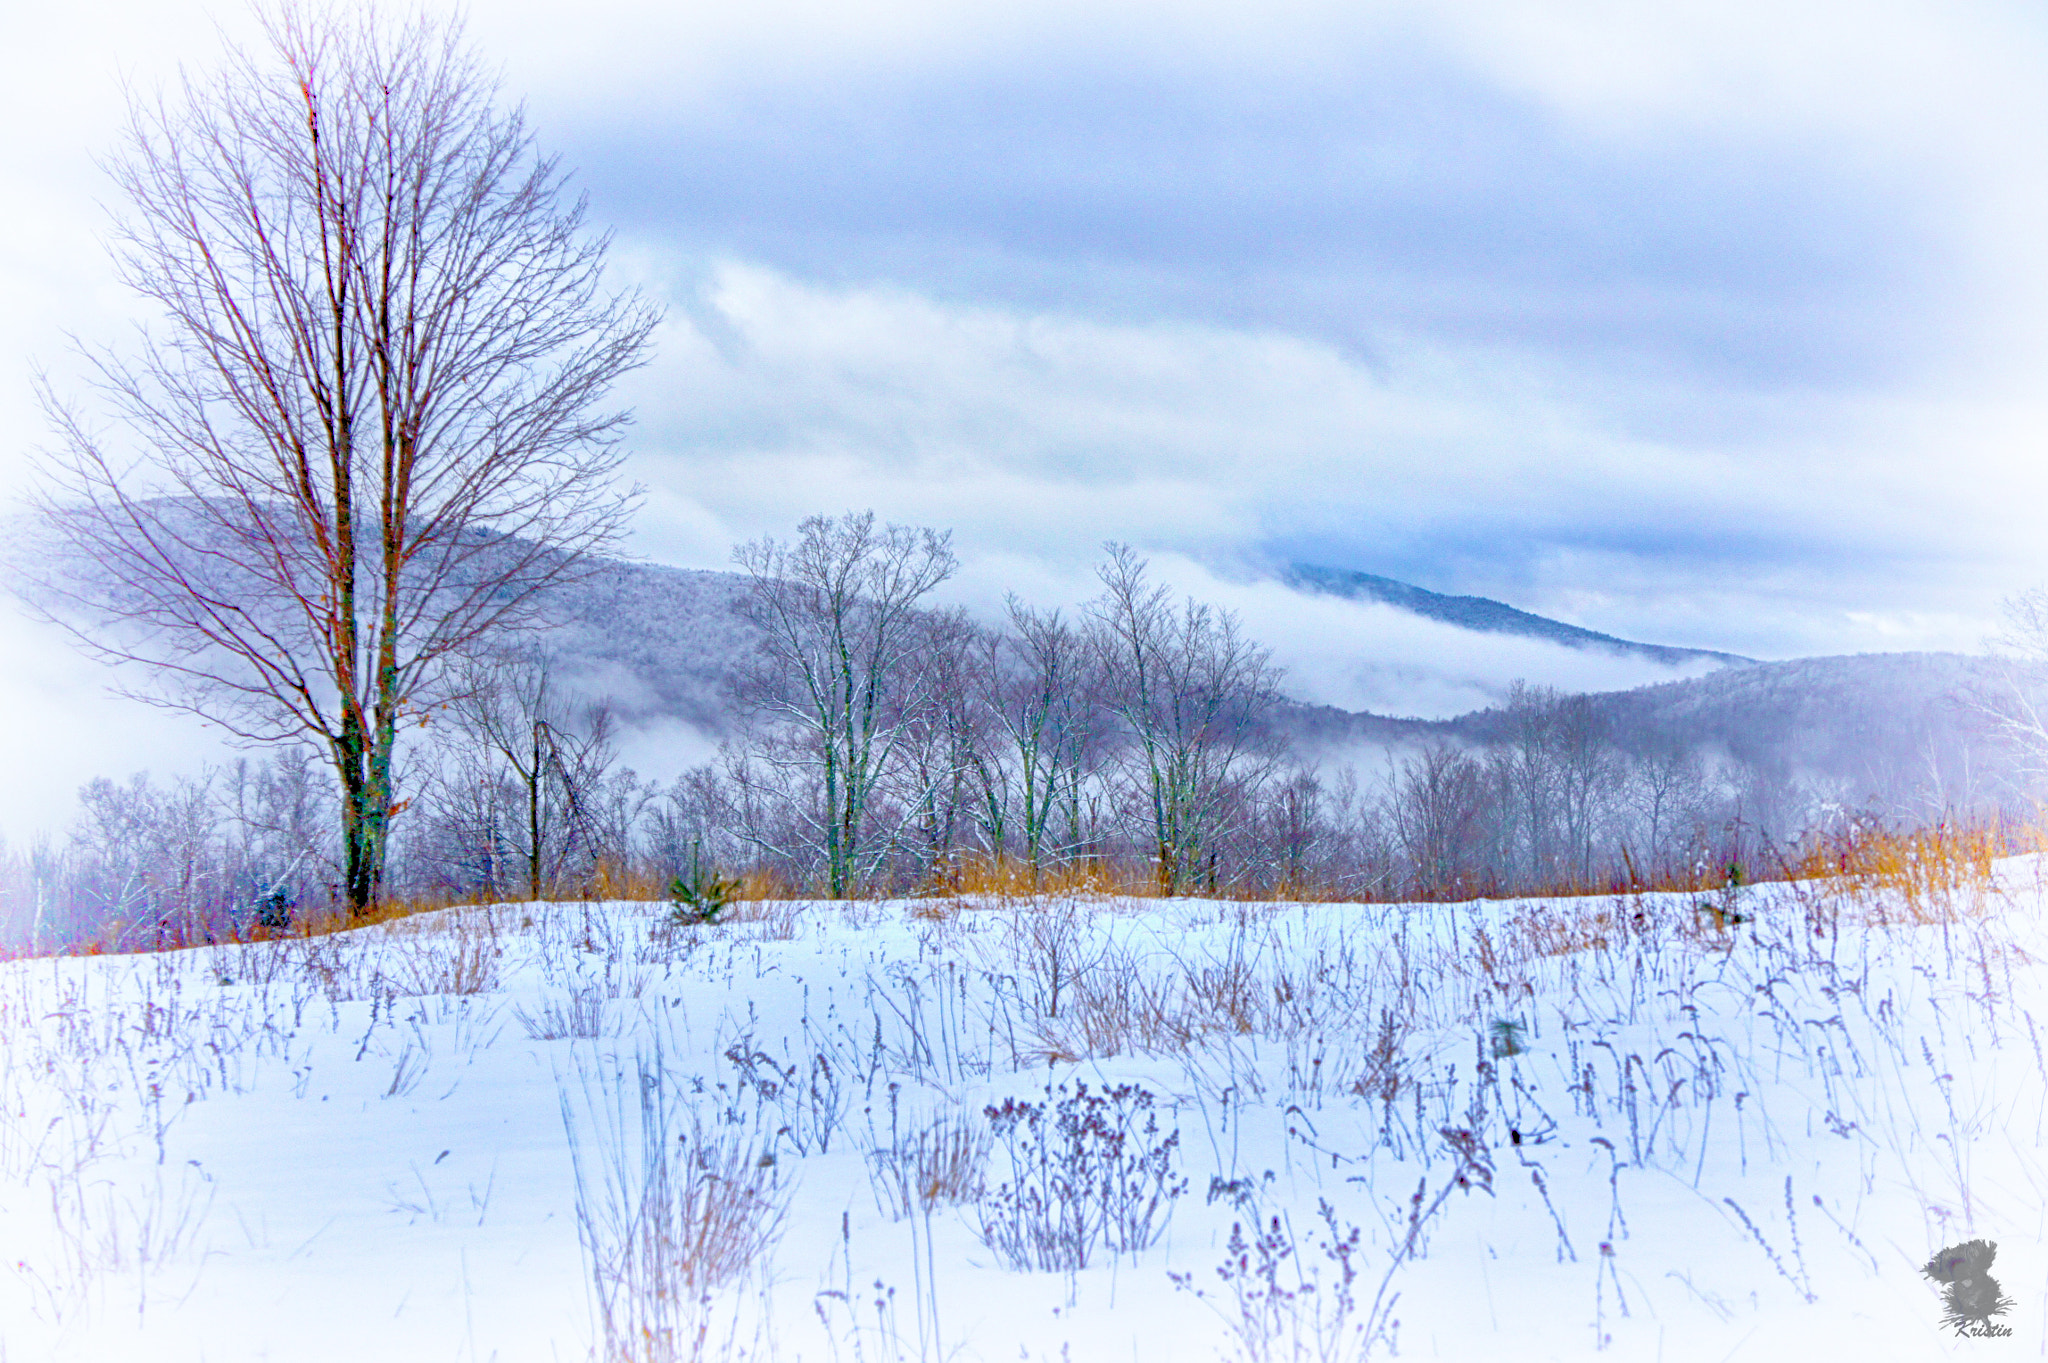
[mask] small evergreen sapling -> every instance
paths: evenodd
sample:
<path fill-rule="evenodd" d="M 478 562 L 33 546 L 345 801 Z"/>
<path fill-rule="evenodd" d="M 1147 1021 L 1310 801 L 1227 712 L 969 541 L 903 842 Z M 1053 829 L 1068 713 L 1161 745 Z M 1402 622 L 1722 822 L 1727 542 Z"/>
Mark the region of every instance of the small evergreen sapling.
<path fill-rule="evenodd" d="M 724 876 L 714 867 L 706 865 L 701 857 L 700 845 L 693 845 L 688 873 L 673 878 L 670 888 L 671 920 L 679 924 L 708 924 L 716 922 L 719 915 L 739 894 L 742 887 L 738 881 Z"/>

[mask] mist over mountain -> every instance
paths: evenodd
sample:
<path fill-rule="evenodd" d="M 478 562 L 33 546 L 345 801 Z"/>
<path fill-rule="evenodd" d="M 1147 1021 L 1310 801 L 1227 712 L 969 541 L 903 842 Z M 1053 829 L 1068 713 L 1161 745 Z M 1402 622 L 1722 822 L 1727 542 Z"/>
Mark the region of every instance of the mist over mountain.
<path fill-rule="evenodd" d="M 1616 746 L 1636 755 L 1671 746 L 1691 749 L 1849 807 L 1908 808 L 1930 813 L 2013 801 L 2029 788 L 2018 763 L 1967 698 L 2002 684 L 1995 661 L 1955 653 L 1895 653 L 1806 658 L 1754 664 L 1705 676 L 1588 696 Z M 1297 704 L 1286 707 L 1280 723 L 1303 756 L 1333 762 L 1357 759 L 1361 754 L 1413 752 L 1437 740 L 1477 748 L 1505 738 L 1506 715 L 1495 707 L 1444 720 L 1409 719 Z"/>
<path fill-rule="evenodd" d="M 1294 564 L 1283 579 L 1298 592 L 1368 600 L 1466 631 L 1478 647 L 1487 636 L 1513 635 L 1665 665 L 1715 665 L 1707 675 L 1588 693 L 1618 748 L 1636 754 L 1672 744 L 1847 805 L 1942 808 L 2009 799 L 2025 786 L 2012 760 L 1963 696 L 1999 682 L 1992 660 L 1955 653 L 1866 654 L 1760 662 L 1721 652 L 1632 642 L 1534 615 L 1486 598 L 1449 596 L 1368 574 Z M 547 640 L 580 690 L 609 699 L 627 727 L 655 733 L 686 725 L 708 741 L 726 733 L 730 716 L 722 688 L 733 667 L 755 647 L 755 631 L 737 609 L 750 587 L 742 574 L 609 560 L 558 594 Z M 1502 739 L 1503 711 L 1493 706 L 1442 719 L 1404 718 L 1289 699 L 1274 723 L 1306 760 L 1376 771 L 1438 739 L 1476 749 Z M 637 756 L 659 770 L 662 753 L 643 746 Z"/>
<path fill-rule="evenodd" d="M 736 664 L 756 647 L 757 632 L 737 608 L 749 590 L 749 579 L 738 573 L 685 569 L 608 559 L 595 571 L 559 587 L 551 603 L 546 645 L 561 661 L 570 679 L 586 692 L 606 698 L 629 726 L 671 720 L 713 733 L 725 730 L 729 711 L 721 689 Z"/>

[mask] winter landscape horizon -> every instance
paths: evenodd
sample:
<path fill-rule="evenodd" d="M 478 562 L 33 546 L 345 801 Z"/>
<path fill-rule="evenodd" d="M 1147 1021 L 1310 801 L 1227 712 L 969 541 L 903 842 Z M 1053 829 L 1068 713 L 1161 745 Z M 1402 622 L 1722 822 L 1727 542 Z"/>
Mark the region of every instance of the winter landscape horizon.
<path fill-rule="evenodd" d="M 944 1363 L 1357 1363 L 1384 1358 L 1736 1360 L 2048 1355 L 2048 936 L 2048 398 L 2045 17 L 2029 6 L 1334 4 L 591 3 L 571 17 L 528 0 L 88 0 L 10 18 L 0 222 L 0 882 L 0 1359 Z"/>

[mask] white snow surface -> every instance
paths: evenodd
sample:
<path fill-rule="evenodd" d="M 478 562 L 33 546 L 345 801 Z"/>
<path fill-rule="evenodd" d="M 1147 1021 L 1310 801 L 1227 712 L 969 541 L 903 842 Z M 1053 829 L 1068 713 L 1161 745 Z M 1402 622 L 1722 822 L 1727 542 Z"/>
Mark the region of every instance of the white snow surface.
<path fill-rule="evenodd" d="M 665 928 L 665 904 L 549 904 L 454 909 L 330 937 L 0 965 L 0 1360 L 513 1360 L 1934 1359 L 2048 1352 L 2042 869 L 2031 858 L 1999 862 L 1995 888 L 1932 898 L 1838 884 L 1751 887 L 1723 901 L 1748 921 L 1716 929 L 1694 895 L 1410 906 L 1036 899 L 739 906 L 730 922 Z M 1087 1266 L 1066 1271 L 1007 1267 L 988 1233 L 1004 1216 L 1003 1185 L 1033 1177 L 1029 1146 L 986 1111 L 1008 1097 L 1080 1112 L 1079 1085 L 1126 1136 L 1122 1182 L 1139 1219 L 1167 1173 L 1148 1245 L 1090 1222 L 1102 1190 L 1073 1194 Z M 761 1247 L 725 1281 L 666 1297 L 679 1335 L 635 1344 L 633 1285 L 620 1281 L 637 1216 L 695 1176 L 699 1191 L 751 1182 L 736 1231 Z M 1945 1245 L 1992 1241 L 2008 1339 L 1961 1337 L 1921 1267 Z M 922 1132 L 966 1131 L 970 1169 L 908 1200 L 892 1173 Z M 1039 1174 L 1072 1185 L 1103 1130 L 1043 1132 L 1057 1155 Z M 1360 1228 L 1343 1294 L 1330 1225 Z M 1285 1252 L 1268 1282 L 1253 1242 L 1263 1233 Z M 687 1152 L 725 1152 L 724 1186 Z"/>

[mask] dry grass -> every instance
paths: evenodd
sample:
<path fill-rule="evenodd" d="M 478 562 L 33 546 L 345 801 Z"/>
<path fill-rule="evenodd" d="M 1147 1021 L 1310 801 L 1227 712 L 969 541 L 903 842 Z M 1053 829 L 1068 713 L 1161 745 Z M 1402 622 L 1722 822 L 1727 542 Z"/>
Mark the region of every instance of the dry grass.
<path fill-rule="evenodd" d="M 1411 1018 L 1404 1010 L 1399 1016 L 1393 1008 L 1383 1008 L 1372 1046 L 1365 1054 L 1360 1072 L 1351 1080 L 1350 1091 L 1358 1096 L 1377 1101 L 1390 1108 L 1399 1096 L 1404 1083 L 1408 1081 L 1405 1047 Z"/>
<path fill-rule="evenodd" d="M 1653 921 L 1641 903 L 1618 896 L 1599 901 L 1585 900 L 1519 904 L 1499 927 L 1498 939 L 1482 927 L 1474 932 L 1473 958 L 1485 978 L 1499 984 L 1525 979 L 1529 966 L 1539 959 L 1610 950 L 1626 945 L 1653 928 Z"/>
<path fill-rule="evenodd" d="M 908 911 L 909 917 L 916 922 L 936 924 L 950 924 L 957 919 L 964 906 L 963 901 L 956 897 L 932 897 L 913 900 Z"/>
<path fill-rule="evenodd" d="M 1300 961 L 1276 951 L 1262 961 L 1240 940 L 1219 956 L 1146 962 L 1124 947 L 1107 945 L 1079 960 L 1060 992 L 1058 1010 L 1048 1008 L 1052 992 L 1041 984 L 1030 1028 L 1037 1060 L 1057 1062 L 1131 1054 L 1183 1054 L 1213 1038 L 1238 1036 L 1295 1037 L 1342 1026 L 1352 1005 L 1327 996 L 1319 981 L 1332 967 L 1319 951 Z"/>
<path fill-rule="evenodd" d="M 749 897 L 744 895 L 734 901 L 721 916 L 720 922 L 757 924 L 760 928 L 760 935 L 771 940 L 793 940 L 798 934 L 805 903 L 789 898 Z"/>
<path fill-rule="evenodd" d="M 422 915 L 450 909 L 476 907 L 481 903 L 472 896 L 442 895 L 393 896 L 378 901 L 357 915 L 338 905 L 324 909 L 301 907 L 293 911 L 291 926 L 281 931 L 251 927 L 248 940 L 272 940 L 282 937 L 300 938 L 325 936 L 371 926 L 385 926 Z"/>
<path fill-rule="evenodd" d="M 516 1005 L 512 1011 L 532 1040 L 575 1039 L 593 1039 L 601 1035 L 604 1021 L 604 993 L 599 986 L 586 986 L 571 992 L 563 1001 L 545 1000 L 532 1015 Z"/>
<path fill-rule="evenodd" d="M 574 887 L 578 897 L 602 901 L 667 902 L 672 899 L 672 875 L 660 872 L 647 865 L 627 865 L 614 858 L 600 859 L 587 884 Z M 801 889 L 767 868 L 753 868 L 727 877 L 736 887 L 732 898 L 741 901 L 775 900 L 799 897 Z"/>
<path fill-rule="evenodd" d="M 1777 875 L 1756 884 L 1780 883 L 1814 934 L 1824 933 L 1846 921 L 1876 927 L 1981 921 L 2000 906 L 1993 861 L 2011 849 L 2011 834 L 1991 826 L 1943 823 L 1905 831 L 1865 825 L 1814 840 L 1782 860 Z M 1755 914 L 1773 915 L 1776 896 L 1734 890 L 1703 872 L 1691 885 L 1663 887 L 1685 891 L 1691 907 L 1676 910 L 1622 895 L 1522 903 L 1494 933 L 1475 930 L 1471 958 L 1486 978 L 1497 982 L 1520 979 L 1537 959 L 1628 949 L 1648 934 L 1667 929 L 1685 946 L 1702 951 L 1726 951 Z"/>
<path fill-rule="evenodd" d="M 964 1113 L 942 1117 L 920 1130 L 898 1139 L 893 1146 L 873 1150 L 870 1159 L 878 1200 L 893 1219 L 898 1220 L 945 1205 L 969 1204 L 981 1195 L 984 1185 L 984 1173 L 992 1141 L 987 1128 Z"/>
<path fill-rule="evenodd" d="M 1158 897 L 1157 878 L 1128 868 L 1114 867 L 1094 858 L 1059 866 L 1034 866 L 1018 859 L 983 854 L 953 857 L 934 870 L 918 894 L 927 899 L 967 899 L 1004 903 L 1052 898 Z"/>
<path fill-rule="evenodd" d="M 659 1268 L 662 1276 L 694 1294 L 722 1287 L 738 1279 L 775 1238 L 779 1220 L 772 1169 L 744 1142 L 698 1130 L 678 1145 L 678 1152 L 667 1167 L 667 1183 L 647 1189 L 637 1250 L 644 1266 Z"/>
<path fill-rule="evenodd" d="M 1825 885 L 1842 906 L 1870 925 L 1950 923 L 1981 919 L 1992 910 L 1998 897 L 1992 863 L 2006 848 L 2001 831 L 1987 826 L 1944 823 L 1907 831 L 1860 826 L 1814 842 L 1792 867 L 1796 878 Z"/>
<path fill-rule="evenodd" d="M 163 1170 L 152 1170 L 152 1177 L 127 1197 L 110 1181 L 87 1184 L 78 1171 L 53 1178 L 50 1187 L 52 1222 L 56 1234 L 53 1257 L 43 1259 L 44 1272 L 17 1265 L 56 1320 L 62 1320 L 118 1280 L 125 1291 L 131 1291 L 139 1319 L 167 1269 L 183 1264 L 195 1281 L 200 1263 L 193 1253 L 212 1207 L 213 1191 L 187 1173 L 174 1188 L 167 1186 Z"/>
<path fill-rule="evenodd" d="M 398 993 L 410 995 L 471 995 L 485 993 L 496 987 L 503 953 L 496 916 L 489 909 L 451 910 L 444 920 L 413 918 L 386 925 L 390 948 L 385 975 Z"/>
<path fill-rule="evenodd" d="M 780 1235 L 788 1204 L 774 1161 L 755 1132 L 699 1125 L 657 1053 L 638 1057 L 633 1083 L 583 1070 L 580 1114 L 567 1086 L 561 1092 L 563 1118 L 572 1158 L 579 1230 L 601 1323 L 604 1363 L 674 1363 L 703 1356 L 713 1293 L 735 1284 L 758 1266 Z"/>

